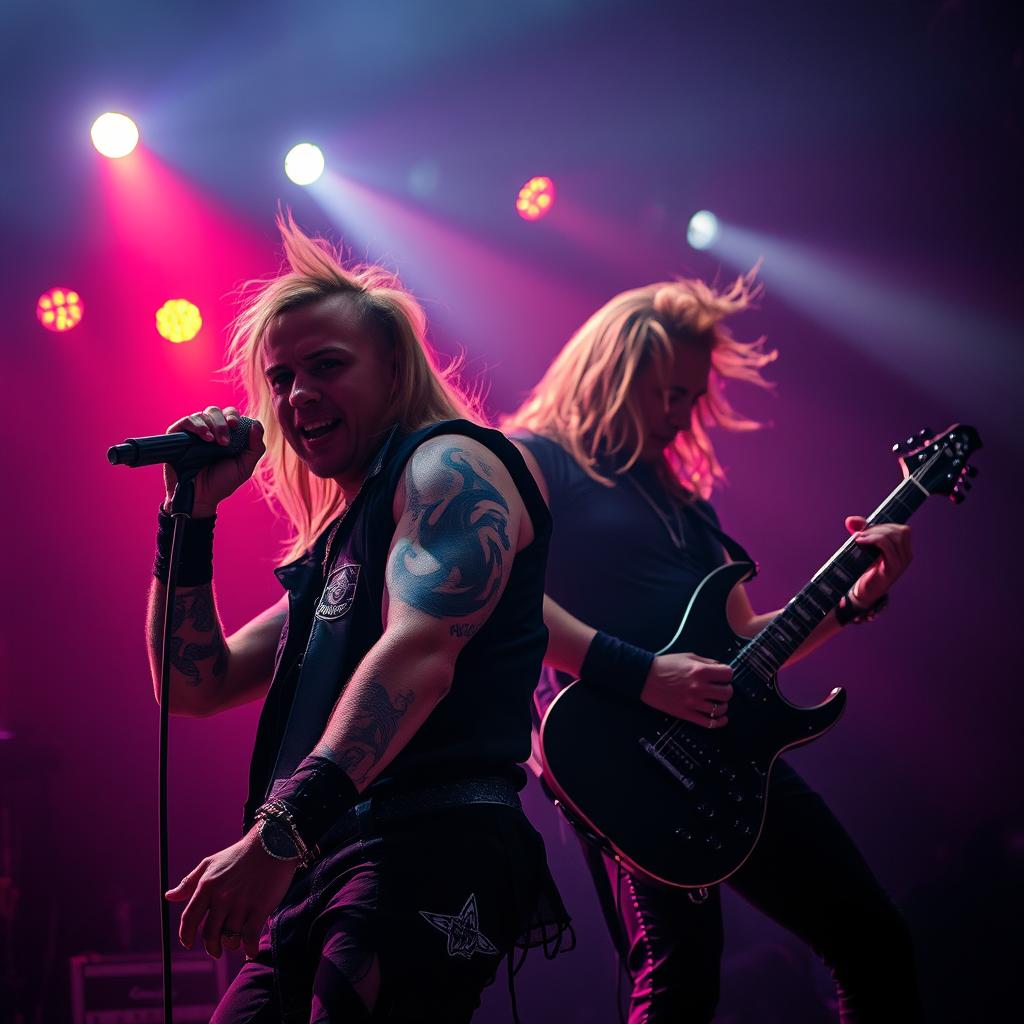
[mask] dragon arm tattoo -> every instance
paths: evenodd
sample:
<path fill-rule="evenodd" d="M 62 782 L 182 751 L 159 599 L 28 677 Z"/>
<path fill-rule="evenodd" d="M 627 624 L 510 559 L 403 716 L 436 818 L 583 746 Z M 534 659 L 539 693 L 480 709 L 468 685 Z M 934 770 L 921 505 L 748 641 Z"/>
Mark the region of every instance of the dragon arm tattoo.
<path fill-rule="evenodd" d="M 406 472 L 407 501 L 414 528 L 414 536 L 404 538 L 395 546 L 389 565 L 388 588 L 404 602 L 437 618 L 466 618 L 485 608 L 503 584 L 505 561 L 511 546 L 508 529 L 509 507 L 501 492 L 474 465 L 470 453 L 454 445 L 436 455 L 448 478 L 443 494 L 430 501 L 417 486 L 411 462 Z"/>

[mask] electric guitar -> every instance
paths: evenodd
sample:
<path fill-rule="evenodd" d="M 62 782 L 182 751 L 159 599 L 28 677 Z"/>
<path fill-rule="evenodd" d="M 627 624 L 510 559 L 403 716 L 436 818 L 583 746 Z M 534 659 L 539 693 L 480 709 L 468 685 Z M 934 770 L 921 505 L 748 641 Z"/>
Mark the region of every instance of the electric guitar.
<path fill-rule="evenodd" d="M 706 576 L 692 596 L 676 634 L 659 653 L 692 652 L 731 665 L 733 675 L 727 725 L 716 732 L 660 712 L 639 701 L 628 701 L 576 681 L 561 691 L 549 707 L 541 725 L 541 751 L 545 780 L 575 823 L 599 836 L 630 871 L 671 887 L 702 888 L 725 880 L 746 861 L 758 840 L 765 816 L 767 789 L 773 764 L 782 751 L 810 742 L 832 728 L 844 710 L 847 694 L 838 687 L 818 706 L 800 708 L 786 700 L 777 688 L 776 673 L 880 553 L 875 547 L 858 545 L 851 537 L 767 626 L 751 639 L 735 635 L 724 613 L 730 590 L 753 572 L 748 562 L 727 563 Z M 960 504 L 976 471 L 966 461 L 982 444 L 973 426 L 955 425 L 935 436 L 927 429 L 895 447 L 905 478 L 868 519 L 869 524 L 906 522 L 930 495 L 945 495 Z"/>

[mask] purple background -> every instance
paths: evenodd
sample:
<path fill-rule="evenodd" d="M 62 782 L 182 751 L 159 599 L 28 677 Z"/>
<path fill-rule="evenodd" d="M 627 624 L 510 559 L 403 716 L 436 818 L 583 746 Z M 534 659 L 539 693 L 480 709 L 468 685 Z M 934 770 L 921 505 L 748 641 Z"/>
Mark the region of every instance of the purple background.
<path fill-rule="evenodd" d="M 843 515 L 871 511 L 900 478 L 888 445 L 925 424 L 976 423 L 985 441 L 976 488 L 963 508 L 932 500 L 914 521 L 916 561 L 881 620 L 849 632 L 783 675 L 787 695 L 810 704 L 840 682 L 850 687 L 850 709 L 830 736 L 791 758 L 845 822 L 915 928 L 930 1019 L 960 1021 L 1010 1015 L 1010 966 L 1017 963 L 1024 833 L 1018 760 L 1021 708 L 1016 667 L 1021 288 L 1023 43 L 1020 20 L 993 3 L 663 5 L 649 2 L 392 3 L 48 4 L 5 5 L 3 91 L 4 360 L 10 398 L 2 460 L 6 551 L 0 670 L 0 805 L 0 876 L 12 874 L 22 896 L 15 918 L 0 927 L 0 993 L 38 1020 L 67 1020 L 66 957 L 84 950 L 148 950 L 156 946 L 155 719 L 142 632 L 160 473 L 110 469 L 103 453 L 128 434 L 157 433 L 185 411 L 237 397 L 217 376 L 238 283 L 277 270 L 274 204 L 290 204 L 302 226 L 343 238 L 356 254 L 394 265 L 425 303 L 439 349 L 464 353 L 495 414 L 512 409 L 578 323 L 617 290 L 683 273 L 724 280 L 764 257 L 762 307 L 737 319 L 735 332 L 779 346 L 774 395 L 731 388 L 737 406 L 771 422 L 770 430 L 716 439 L 731 481 L 715 498 L 722 521 L 759 559 L 763 572 L 749 590 L 758 611 L 780 606 L 843 540 Z M 235 839 L 257 709 L 254 705 L 207 721 L 172 721 L 172 877 Z M 578 926 L 579 951 L 552 965 L 533 955 L 517 983 L 524 1020 L 614 1022 L 615 961 L 572 838 L 534 787 L 526 797 Z M 806 949 L 730 896 L 720 1021 L 828 1021 L 829 979 Z M 279 596 L 271 570 L 284 530 L 249 490 L 224 505 L 218 529 L 217 591 L 224 623 L 233 630 Z M 123 163 L 104 162 L 89 146 L 87 126 L 104 109 L 125 109 L 141 124 L 143 147 Z M 35 298 L 55 284 L 79 290 L 85 320 L 69 334 L 46 333 L 34 319 Z M 194 343 L 173 347 L 154 333 L 154 309 L 180 295 L 199 304 L 206 324 Z M 285 151 L 304 138 L 322 145 L 331 171 L 310 191 L 292 186 L 279 171 Z M 527 225 L 512 210 L 517 188 L 534 173 L 553 176 L 560 195 L 549 218 Z M 702 254 L 685 246 L 687 218 L 706 206 L 724 221 L 720 245 Z M 509 1020 L 502 981 L 487 992 L 480 1021 Z"/>

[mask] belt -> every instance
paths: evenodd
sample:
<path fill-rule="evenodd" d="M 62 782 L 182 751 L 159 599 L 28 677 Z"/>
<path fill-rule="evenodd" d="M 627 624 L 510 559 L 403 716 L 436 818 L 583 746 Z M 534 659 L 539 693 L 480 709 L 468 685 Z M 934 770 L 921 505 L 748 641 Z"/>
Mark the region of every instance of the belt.
<path fill-rule="evenodd" d="M 378 798 L 372 797 L 353 809 L 358 818 L 370 813 L 374 821 L 382 824 L 419 814 L 449 809 L 465 805 L 490 804 L 502 805 L 520 809 L 521 805 L 517 789 L 507 780 L 495 777 L 489 778 L 461 780 Z M 364 805 L 370 805 L 364 811 Z"/>
<path fill-rule="evenodd" d="M 384 825 L 419 815 L 473 805 L 499 805 L 522 810 L 517 788 L 508 780 L 498 777 L 461 780 L 383 796 L 372 796 L 358 803 L 331 828 L 318 844 L 323 850 L 333 846 L 344 837 L 356 831 L 372 830 L 375 825 Z"/>

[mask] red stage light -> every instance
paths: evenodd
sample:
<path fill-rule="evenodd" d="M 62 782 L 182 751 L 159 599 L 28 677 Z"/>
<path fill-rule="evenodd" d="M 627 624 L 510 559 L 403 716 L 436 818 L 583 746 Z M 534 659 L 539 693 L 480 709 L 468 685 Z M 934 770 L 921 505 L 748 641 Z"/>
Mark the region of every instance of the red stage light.
<path fill-rule="evenodd" d="M 202 325 L 202 319 L 198 308 L 186 299 L 167 300 L 156 314 L 156 326 L 160 335 L 173 343 L 180 343 L 192 340 L 198 333 Z"/>
<path fill-rule="evenodd" d="M 520 216 L 527 220 L 532 221 L 539 219 L 549 212 L 555 199 L 555 187 L 553 181 L 545 176 L 536 176 L 529 181 L 520 189 L 516 203 L 516 208 Z"/>
<path fill-rule="evenodd" d="M 48 329 L 57 332 L 62 332 L 74 328 L 81 320 L 83 313 L 83 305 L 78 293 L 70 289 L 55 287 L 40 297 L 37 303 L 36 315 L 41 324 Z"/>

